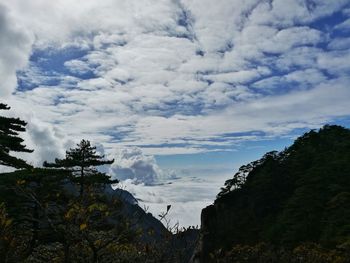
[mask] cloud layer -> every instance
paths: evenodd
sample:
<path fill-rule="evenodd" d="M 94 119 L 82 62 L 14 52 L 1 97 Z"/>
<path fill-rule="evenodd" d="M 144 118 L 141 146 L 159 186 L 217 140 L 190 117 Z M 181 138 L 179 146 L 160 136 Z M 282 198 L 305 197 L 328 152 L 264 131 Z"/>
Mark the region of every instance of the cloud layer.
<path fill-rule="evenodd" d="M 297 1 L 291 0 L 257 1 L 222 1 L 218 3 L 210 1 L 110 1 L 75 1 L 61 0 L 50 3 L 39 0 L 26 2 L 16 0 L 4 2 L 0 6 L 1 30 L 1 48 L 0 63 L 3 86 L 0 92 L 18 112 L 22 108 L 29 108 L 33 117 L 75 141 L 84 137 L 103 144 L 108 152 L 112 152 L 116 146 L 132 146 L 141 147 L 145 153 L 158 154 L 191 153 L 232 149 L 239 142 L 260 138 L 249 135 L 257 130 L 262 137 L 284 135 L 297 128 L 312 128 L 341 117 L 348 117 L 350 113 L 347 102 L 350 97 L 349 83 L 350 57 L 349 3 L 345 0 L 329 1 Z"/>
<path fill-rule="evenodd" d="M 348 1 L 243 1 L 224 1 L 219 3 L 196 1 L 105 1 L 101 4 L 94 1 L 57 1 L 53 4 L 38 0 L 25 3 L 16 0 L 2 4 L 0 9 L 2 40 L 2 47 L 7 52 L 1 52 L 0 61 L 2 77 L 5 81 L 1 93 L 7 95 L 14 91 L 17 73 L 19 84 L 16 91 L 8 100 L 16 107 L 30 107 L 34 115 L 43 123 L 49 123 L 75 139 L 85 136 L 102 143 L 111 150 L 115 145 L 143 147 L 146 153 L 170 154 L 175 153 L 192 153 L 230 148 L 238 142 L 253 138 L 236 134 L 260 131 L 267 136 L 287 133 L 296 128 L 318 126 L 335 118 L 350 115 L 347 100 L 350 96 L 348 75 L 350 68 L 349 50 Z M 27 67 L 26 62 L 30 56 L 30 61 Z"/>
<path fill-rule="evenodd" d="M 132 181 L 128 180 L 123 182 L 123 187 L 134 195 L 138 200 L 140 206 L 145 208 L 149 212 L 150 212 L 157 218 L 160 213 L 166 212 L 167 205 L 172 205 L 167 218 L 170 219 L 170 226 L 174 226 L 178 222 L 180 227 L 196 226 L 200 226 L 200 214 L 202 209 L 213 202 L 220 188 L 222 182 L 227 174 L 222 174 L 220 178 L 221 180 L 209 178 L 188 177 L 184 176 L 175 180 L 171 180 L 164 184 L 149 186 L 141 184 L 135 185 Z"/>
<path fill-rule="evenodd" d="M 4 5 L 0 3 L 0 64 L 0 78 L 1 80 L 0 97 L 8 96 L 10 94 L 15 90 L 17 82 L 16 73 L 17 70 L 25 66 L 29 58 L 31 50 L 31 46 L 33 42 L 33 36 L 24 29 L 19 27 L 15 18 L 10 16 L 9 11 Z"/>

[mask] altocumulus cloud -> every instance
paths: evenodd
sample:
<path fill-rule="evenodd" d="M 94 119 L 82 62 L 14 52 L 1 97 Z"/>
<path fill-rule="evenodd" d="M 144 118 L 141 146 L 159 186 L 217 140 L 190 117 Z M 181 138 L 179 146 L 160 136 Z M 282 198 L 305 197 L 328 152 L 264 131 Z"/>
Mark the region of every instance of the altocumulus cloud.
<path fill-rule="evenodd" d="M 350 69 L 348 42 L 349 2 L 345 0 L 331 1 L 223 1 L 219 3 L 198 1 L 88 1 L 84 2 L 61 0 L 50 3 L 40 0 L 27 2 L 16 0 L 3 2 L 0 9 L 2 40 L 0 61 L 3 84 L 1 92 L 11 104 L 29 105 L 35 117 L 44 123 L 53 125 L 75 141 L 83 134 L 90 139 L 100 142 L 109 150 L 119 146 L 133 146 L 140 147 L 149 154 L 194 153 L 231 148 L 243 138 L 232 136 L 228 138 L 227 134 L 261 131 L 261 136 L 275 136 L 284 135 L 297 128 L 313 128 L 340 117 L 350 116 L 346 100 L 350 97 L 348 73 Z M 16 91 L 16 71 L 19 84 Z"/>

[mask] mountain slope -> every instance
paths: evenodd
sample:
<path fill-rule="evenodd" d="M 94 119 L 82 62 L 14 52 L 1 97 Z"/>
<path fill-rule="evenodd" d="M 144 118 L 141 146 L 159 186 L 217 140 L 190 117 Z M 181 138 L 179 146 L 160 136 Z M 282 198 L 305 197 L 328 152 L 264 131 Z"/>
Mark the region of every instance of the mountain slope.
<path fill-rule="evenodd" d="M 213 262 L 209 253 L 228 251 L 234 246 L 243 245 L 254 246 L 262 242 L 269 244 L 278 249 L 292 250 L 296 247 L 307 242 L 311 242 L 328 249 L 332 249 L 350 243 L 350 130 L 337 126 L 325 126 L 317 132 L 312 130 L 296 140 L 293 145 L 281 152 L 269 152 L 259 160 L 242 167 L 234 177 L 226 182 L 224 187 L 213 204 L 202 210 L 201 237 L 197 258 L 201 258 L 201 262 Z"/>
<path fill-rule="evenodd" d="M 146 213 L 138 204 L 137 200 L 128 192 L 122 189 L 114 189 L 109 185 L 86 188 L 85 196 L 80 196 L 79 186 L 70 180 L 70 174 L 65 170 L 34 168 L 30 170 L 23 170 L 0 174 L 0 258 L 5 258 L 4 262 L 53 262 L 52 257 L 57 262 L 145 262 L 153 263 L 160 262 L 178 263 L 188 262 L 192 254 L 199 230 L 193 229 L 181 230 L 175 234 L 170 231 L 156 218 L 150 213 Z"/>

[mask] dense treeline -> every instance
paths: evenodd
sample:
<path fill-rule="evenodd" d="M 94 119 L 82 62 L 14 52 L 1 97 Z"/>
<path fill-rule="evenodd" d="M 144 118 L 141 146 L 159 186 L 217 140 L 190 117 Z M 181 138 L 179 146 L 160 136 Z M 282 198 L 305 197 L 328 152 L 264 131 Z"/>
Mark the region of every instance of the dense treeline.
<path fill-rule="evenodd" d="M 226 181 L 214 204 L 203 210 L 202 216 L 203 246 L 207 251 L 202 252 L 203 261 L 212 262 L 350 262 L 350 130 L 339 126 L 331 126 L 327 125 L 318 131 L 310 131 L 296 140 L 293 145 L 281 152 L 269 152 L 259 160 L 241 167 L 232 179 Z"/>
<path fill-rule="evenodd" d="M 181 237 L 182 231 L 175 235 L 167 230 L 163 225 L 136 205 L 128 204 L 117 192 L 112 190 L 110 185 L 119 181 L 111 180 L 110 176 L 97 170 L 98 166 L 111 164 L 115 160 L 107 160 L 96 152 L 96 147 L 91 146 L 90 141 L 82 140 L 75 148 L 67 150 L 65 158 L 56 160 L 52 163 L 44 162 L 44 168 L 36 168 L 10 154 L 14 152 L 32 152 L 23 143 L 20 133 L 25 131 L 26 122 L 15 118 L 0 117 L 0 165 L 17 168 L 14 172 L 0 174 L 0 262 L 8 263 L 15 262 L 65 262 L 176 262 L 184 262 L 184 258 L 189 258 L 188 251 L 179 242 L 187 239 Z M 0 103 L 0 110 L 9 110 L 8 106 Z M 151 227 L 158 224 L 156 228 Z"/>

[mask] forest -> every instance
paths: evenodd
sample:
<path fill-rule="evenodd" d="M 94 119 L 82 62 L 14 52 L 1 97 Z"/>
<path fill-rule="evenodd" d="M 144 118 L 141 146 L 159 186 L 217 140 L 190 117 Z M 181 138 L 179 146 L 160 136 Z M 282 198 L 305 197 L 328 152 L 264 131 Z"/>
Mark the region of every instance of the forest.
<path fill-rule="evenodd" d="M 337 125 L 326 125 L 318 131 L 311 130 L 300 137 L 289 147 L 280 152 L 273 151 L 265 154 L 262 158 L 241 167 L 237 173 L 230 179 L 226 181 L 214 204 L 204 209 L 202 213 L 202 247 L 201 262 L 310 262 L 349 262 L 350 258 L 350 155 L 350 130 Z"/>
<path fill-rule="evenodd" d="M 318 131 L 312 130 L 297 139 L 291 146 L 280 152 L 268 152 L 260 159 L 243 166 L 225 183 L 213 204 L 202 210 L 200 230 L 165 228 L 161 221 L 167 217 L 167 210 L 157 219 L 136 205 L 127 201 L 128 192 L 121 189 L 112 190 L 111 186 L 119 183 L 97 168 L 103 165 L 109 165 L 114 162 L 97 153 L 96 148 L 88 141 L 83 139 L 75 148 L 67 149 L 65 158 L 43 163 L 42 167 L 34 167 L 16 156 L 14 152 L 26 152 L 30 154 L 34 149 L 27 148 L 20 134 L 26 131 L 26 122 L 18 118 L 5 117 L 0 115 L 0 165 L 14 168 L 14 172 L 0 173 L 0 261 L 5 263 L 16 262 L 157 262 L 201 263 L 212 262 L 254 263 L 280 262 L 293 263 L 331 262 L 343 263 L 350 262 L 350 130 L 340 126 L 326 125 Z M 11 110 L 6 104 L 0 104 L 0 111 Z"/>

